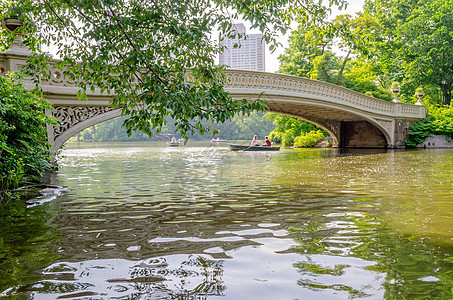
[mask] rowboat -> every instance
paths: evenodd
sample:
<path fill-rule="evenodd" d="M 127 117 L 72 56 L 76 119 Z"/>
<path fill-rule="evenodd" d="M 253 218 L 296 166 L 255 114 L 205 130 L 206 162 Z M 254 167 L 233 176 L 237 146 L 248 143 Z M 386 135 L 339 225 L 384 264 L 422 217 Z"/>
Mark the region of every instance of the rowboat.
<path fill-rule="evenodd" d="M 172 147 L 176 147 L 179 146 L 179 142 L 168 142 L 168 146 Z"/>
<path fill-rule="evenodd" d="M 220 138 L 214 139 L 216 138 L 212 138 L 211 141 L 212 143 L 216 143 L 225 142 L 228 140 L 221 140 Z"/>
<path fill-rule="evenodd" d="M 236 144 L 228 144 L 230 150 L 235 151 L 279 151 L 280 147 L 281 146 L 255 146 Z"/>

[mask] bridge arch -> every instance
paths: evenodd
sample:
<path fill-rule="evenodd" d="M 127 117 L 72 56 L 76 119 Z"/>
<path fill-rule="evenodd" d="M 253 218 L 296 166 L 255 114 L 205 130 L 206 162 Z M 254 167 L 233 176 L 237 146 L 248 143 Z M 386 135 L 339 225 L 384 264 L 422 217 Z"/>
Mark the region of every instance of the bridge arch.
<path fill-rule="evenodd" d="M 121 116 L 121 109 L 113 109 L 106 107 L 73 107 L 57 106 L 53 114 L 57 119 L 59 125 L 52 129 L 53 139 L 54 140 L 52 149 L 56 151 L 69 139 L 85 129 L 108 120 Z M 327 131 L 333 140 L 333 147 L 340 147 L 342 142 L 341 129 L 342 122 L 332 122 L 331 120 L 319 119 L 310 116 L 303 116 L 275 109 L 269 109 L 270 112 L 281 114 L 293 117 L 312 123 Z M 384 136 L 386 145 L 391 143 L 390 137 L 380 123 L 361 114 L 360 118 L 374 126 Z"/>
<path fill-rule="evenodd" d="M 296 101 L 299 113 L 289 112 L 295 108 L 288 110 L 278 108 L 271 103 L 279 101 L 275 99 L 266 101 L 270 107 L 269 112 L 277 113 L 297 118 L 309 122 L 318 126 L 328 132 L 333 139 L 333 147 L 355 147 L 352 145 L 348 144 L 348 136 L 346 131 L 352 131 L 351 126 L 360 126 L 368 131 L 363 133 L 381 142 L 373 145 L 368 145 L 368 147 L 386 147 L 393 144 L 391 133 L 389 129 L 392 124 L 393 120 L 378 120 L 371 117 L 365 113 L 361 113 L 360 111 L 354 112 L 350 109 L 341 106 L 333 108 L 323 103 L 317 103 L 315 106 L 323 109 L 324 112 L 328 110 L 331 112 L 343 117 L 335 119 L 331 117 L 324 117 L 318 114 L 308 111 L 314 107 L 311 100 L 306 102 L 300 99 Z M 286 105 L 290 102 L 289 99 L 279 100 Z M 307 111 L 301 114 L 302 109 Z M 351 116 L 346 118 L 346 114 Z M 349 129 L 344 127 L 349 125 Z M 346 121 L 340 119 L 347 119 Z"/>
<path fill-rule="evenodd" d="M 73 109 L 69 107 L 57 107 L 54 115 L 57 119 L 59 125 L 51 129 L 51 133 L 53 136 L 52 150 L 55 151 L 62 147 L 65 142 L 83 130 L 92 126 L 117 117 L 121 116 L 121 109 L 107 109 L 103 107 L 84 107 L 76 109 Z M 81 119 L 80 116 L 84 116 Z"/>

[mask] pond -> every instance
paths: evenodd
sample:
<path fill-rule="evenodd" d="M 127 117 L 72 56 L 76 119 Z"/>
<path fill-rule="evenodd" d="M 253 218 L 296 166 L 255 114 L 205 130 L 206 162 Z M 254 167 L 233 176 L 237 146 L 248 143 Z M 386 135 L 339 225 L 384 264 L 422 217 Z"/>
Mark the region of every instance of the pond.
<path fill-rule="evenodd" d="M 40 299 L 368 299 L 452 299 L 453 284 L 453 150 L 396 151 L 388 150 L 285 149 L 276 152 L 231 152 L 224 143 L 218 144 L 189 142 L 186 146 L 168 147 L 163 143 L 152 142 L 135 144 L 68 144 L 58 160 L 59 170 L 51 175 L 51 183 L 62 187 L 48 196 L 22 203 L 2 204 L 0 227 L 1 258 L 0 263 L 0 296 Z"/>

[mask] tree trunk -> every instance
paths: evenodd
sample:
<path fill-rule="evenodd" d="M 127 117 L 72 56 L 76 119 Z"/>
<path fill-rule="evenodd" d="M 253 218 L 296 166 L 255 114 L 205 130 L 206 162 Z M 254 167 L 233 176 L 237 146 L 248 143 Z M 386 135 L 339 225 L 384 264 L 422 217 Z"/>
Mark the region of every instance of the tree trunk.
<path fill-rule="evenodd" d="M 326 66 L 322 66 L 321 70 L 322 69 L 325 76 L 326 76 L 327 82 L 332 83 L 331 80 L 331 79 L 325 67 Z"/>
<path fill-rule="evenodd" d="M 341 81 L 342 75 L 344 71 L 345 67 L 346 64 L 350 54 L 351 54 L 351 49 L 349 49 L 347 54 L 345 58 L 344 59 L 342 67 L 338 75 L 337 85 L 341 85 Z"/>
<path fill-rule="evenodd" d="M 451 103 L 451 91 L 446 91 L 445 98 L 445 105 L 448 105 L 448 107 Z"/>

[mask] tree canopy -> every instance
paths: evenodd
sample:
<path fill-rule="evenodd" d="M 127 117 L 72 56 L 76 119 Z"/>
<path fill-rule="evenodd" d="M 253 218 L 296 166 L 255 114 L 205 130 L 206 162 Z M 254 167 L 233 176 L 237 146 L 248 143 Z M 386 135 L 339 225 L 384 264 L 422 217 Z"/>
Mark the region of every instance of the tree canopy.
<path fill-rule="evenodd" d="M 401 93 L 398 97 L 407 102 L 416 102 L 414 95 L 416 88 L 423 87 L 431 103 L 441 103 L 440 93 L 444 92 L 444 104 L 450 103 L 453 80 L 453 17 L 451 13 L 453 6 L 453 0 L 366 0 L 363 11 L 354 16 L 340 15 L 331 20 L 326 19 L 323 24 L 302 23 L 292 34 L 289 47 L 281 58 L 281 72 L 307 77 L 345 86 L 354 90 L 387 100 L 392 100 L 388 91 L 392 82 L 396 81 L 401 83 Z"/>
<path fill-rule="evenodd" d="M 415 103 L 417 99 L 416 94 L 425 96 L 424 100 L 432 120 L 417 124 L 411 132 L 420 137 L 428 130 L 432 134 L 444 134 L 448 137 L 453 136 L 451 126 L 447 126 L 451 113 L 449 107 L 441 108 L 437 105 L 450 105 L 453 82 L 453 0 L 366 0 L 363 11 L 354 16 L 340 15 L 331 20 L 327 19 L 321 24 L 302 23 L 292 33 L 289 46 L 280 57 L 280 72 L 293 75 L 306 77 L 337 84 L 374 97 L 390 101 L 392 97 L 388 90 L 397 82 L 401 91 L 397 97 L 404 102 Z"/>
<path fill-rule="evenodd" d="M 297 29 L 292 32 L 289 46 L 279 58 L 281 63 L 279 72 L 300 76 L 344 86 L 362 93 L 366 93 L 374 97 L 390 101 L 392 97 L 388 90 L 388 83 L 384 78 L 383 73 L 376 61 L 367 56 L 369 49 L 368 45 L 377 25 L 377 21 L 367 14 L 354 17 L 347 15 L 340 15 L 330 21 L 326 20 L 324 24 L 300 24 Z"/>
<path fill-rule="evenodd" d="M 101 0 L 14 0 L 2 2 L 0 18 L 18 18 L 25 22 L 20 30 L 24 34 L 24 43 L 34 51 L 34 58 L 30 60 L 29 69 L 34 74 L 46 74 L 45 60 L 50 58 L 40 51 L 39 45 L 55 47 L 61 60 L 59 67 L 66 70 L 65 75 L 70 76 L 85 90 L 99 87 L 103 91 L 116 95 L 111 105 L 122 108 L 123 115 L 129 116 L 125 123 L 128 132 L 139 130 L 149 134 L 160 131 L 168 116 L 176 121 L 176 130 L 185 137 L 197 131 L 202 133 L 210 129 L 203 125 L 202 121 L 221 122 L 231 119 L 234 114 L 240 112 L 246 114 L 253 110 L 265 110 L 265 105 L 260 101 L 247 101 L 243 99 L 231 99 L 222 87 L 226 79 L 222 72 L 222 66 L 214 65 L 215 56 L 223 49 L 213 33 L 218 32 L 220 40 L 235 35 L 234 21 L 240 18 L 251 22 L 253 28 L 259 29 L 264 35 L 264 39 L 273 49 L 278 43 L 276 38 L 279 33 L 287 31 L 291 20 L 296 19 L 302 22 L 317 22 L 319 15 L 324 15 L 328 8 L 313 0 L 236 1 L 226 0 L 147 1 Z M 7 47 L 15 35 L 2 30 L 0 44 Z M 331 0 L 330 3 L 341 7 L 346 4 L 344 0 Z"/>
<path fill-rule="evenodd" d="M 443 89 L 446 98 L 443 104 L 450 104 L 453 79 L 453 38 L 451 34 L 453 30 L 453 0 L 390 0 L 367 0 L 363 14 L 375 20 L 374 33 L 370 38 L 368 55 L 379 65 L 380 69 L 402 83 L 402 91 L 405 97 L 409 98 L 413 95 L 416 88 L 422 86 L 434 102 L 435 98 L 440 98 L 436 94 Z M 442 78 L 446 81 L 445 85 L 442 84 Z"/>

